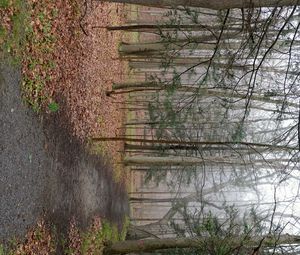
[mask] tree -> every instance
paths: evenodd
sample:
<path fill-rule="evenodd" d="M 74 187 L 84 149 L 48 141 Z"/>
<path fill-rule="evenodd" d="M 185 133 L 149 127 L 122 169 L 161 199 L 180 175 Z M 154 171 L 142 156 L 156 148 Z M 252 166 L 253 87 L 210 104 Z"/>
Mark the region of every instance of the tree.
<path fill-rule="evenodd" d="M 136 252 L 149 252 L 157 250 L 167 249 L 174 248 L 180 248 L 197 247 L 199 244 L 196 238 L 184 238 L 180 239 L 176 238 L 170 238 L 168 239 L 156 239 L 138 240 L 134 241 L 132 240 L 120 242 L 113 244 L 109 247 L 105 247 L 104 254 L 124 254 Z"/>
<path fill-rule="evenodd" d="M 262 248 L 269 234 L 283 229 L 275 222 L 283 211 L 282 198 L 277 201 L 276 194 L 269 200 L 263 201 L 267 184 L 273 190 L 289 179 L 296 177 L 299 161 L 299 90 L 296 85 L 299 81 L 299 43 L 298 39 L 300 24 L 299 15 L 300 9 L 296 6 L 284 8 L 256 8 L 299 4 L 299 1 L 250 1 L 228 1 L 116 1 L 142 4 L 169 8 L 157 11 L 162 13 L 158 25 L 148 24 L 142 20 L 115 28 L 138 32 L 155 34 L 152 38 L 133 43 L 122 43 L 119 49 L 122 56 L 129 60 L 133 82 L 115 84 L 108 95 L 127 93 L 126 109 L 133 114 L 123 128 L 131 131 L 120 137 L 94 138 L 94 141 L 126 141 L 124 164 L 137 175 L 137 179 L 152 180 L 151 186 L 145 182 L 131 194 L 130 201 L 136 213 L 132 217 L 132 224 L 129 230 L 131 236 L 143 238 L 164 237 L 165 233 L 170 234 L 170 224 L 183 225 L 182 229 L 177 227 L 172 239 L 163 239 L 170 244 L 164 247 L 154 240 L 140 243 L 139 251 L 175 247 L 177 241 L 181 241 L 181 249 L 186 249 L 184 245 L 195 246 L 199 254 L 217 254 L 217 248 L 223 249 L 223 254 L 240 254 L 235 250 L 244 246 L 218 236 L 218 232 L 227 233 L 214 225 L 215 219 L 207 223 L 209 230 L 203 231 L 203 226 L 186 221 L 188 209 L 193 214 L 195 207 L 202 211 L 214 210 L 223 221 L 221 212 L 230 201 L 237 202 L 239 208 L 249 209 L 253 196 L 259 213 L 264 212 L 265 221 L 271 228 L 247 247 L 253 250 Z M 129 250 L 139 246 L 138 242 L 120 243 L 115 250 L 108 247 L 107 252 L 116 252 L 121 247 Z M 241 231 L 231 236 L 234 240 L 253 240 L 253 235 L 248 234 L 244 239 Z M 206 7 L 216 10 L 204 10 L 200 8 L 184 8 L 189 6 Z M 229 200 L 227 194 L 234 193 L 235 201 Z M 218 242 L 214 244 L 208 236 L 212 235 Z M 219 11 L 224 8 L 237 8 L 243 9 Z M 272 250 L 277 244 L 266 243 Z M 191 229 L 186 235 L 187 225 Z M 246 254 L 256 254 L 247 250 Z"/>
<path fill-rule="evenodd" d="M 197 251 L 197 248 L 203 249 L 203 246 L 207 245 L 209 242 L 211 245 L 209 238 L 201 237 L 195 238 L 173 238 L 155 239 L 135 240 L 123 241 L 112 244 L 104 248 L 104 254 L 110 255 L 115 254 L 125 254 L 139 252 L 153 252 L 157 250 L 171 249 L 177 248 L 175 249 L 193 248 Z M 229 241 L 231 246 L 227 245 L 222 248 L 224 253 L 222 254 L 230 254 L 235 251 L 242 250 L 243 246 L 248 246 L 252 251 L 256 249 L 271 248 L 276 246 L 300 243 L 300 237 L 291 235 L 282 235 L 277 238 L 273 236 L 266 236 L 254 237 L 246 239 L 239 237 L 233 238 L 232 236 Z M 209 250 L 209 247 L 204 248 L 205 249 Z"/>
<path fill-rule="evenodd" d="M 208 8 L 218 10 L 238 8 L 247 8 L 266 7 L 270 7 L 291 6 L 299 4 L 299 0 L 264 0 L 266 1 L 260 0 L 226 0 L 222 1 L 218 0 L 101 0 L 108 2 L 113 2 L 142 5 L 156 7 L 171 7 L 184 6 Z"/>
<path fill-rule="evenodd" d="M 187 141 L 171 140 L 167 140 L 159 139 L 161 140 L 147 139 L 138 138 L 118 137 L 95 137 L 91 139 L 94 141 L 117 141 L 138 142 L 154 144 L 169 144 L 188 145 L 201 146 L 199 145 L 216 146 L 222 145 L 225 146 L 232 146 L 232 148 L 235 148 L 235 146 L 241 146 L 242 148 L 247 147 L 253 148 L 280 149 L 290 151 L 296 150 L 299 148 L 292 146 L 287 146 L 275 144 L 254 143 L 250 142 L 246 142 L 224 141 L 226 142 L 218 141 Z"/>
<path fill-rule="evenodd" d="M 266 251 L 273 250 L 273 253 L 285 251 L 289 244 L 295 244 L 300 243 L 300 237 L 295 235 L 282 235 L 280 230 L 276 232 L 277 226 L 274 231 L 270 231 L 262 224 L 263 218 L 257 216 L 253 209 L 250 213 L 251 218 L 244 218 L 241 222 L 237 210 L 232 207 L 225 209 L 226 217 L 222 222 L 210 212 L 206 215 L 200 209 L 196 212 L 189 213 L 185 208 L 183 212 L 184 216 L 183 220 L 185 224 L 180 226 L 174 222 L 172 225 L 178 236 L 171 238 L 159 238 L 152 235 L 150 239 L 124 241 L 111 244 L 104 249 L 104 254 L 124 254 L 138 252 L 150 252 L 174 249 L 183 249 L 184 253 L 192 253 L 208 255 L 215 254 L 251 254 L 255 251 Z"/>

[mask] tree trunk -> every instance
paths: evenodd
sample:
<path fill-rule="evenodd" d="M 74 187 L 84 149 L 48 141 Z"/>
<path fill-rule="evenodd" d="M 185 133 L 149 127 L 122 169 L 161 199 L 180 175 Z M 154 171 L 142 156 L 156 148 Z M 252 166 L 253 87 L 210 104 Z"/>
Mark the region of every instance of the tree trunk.
<path fill-rule="evenodd" d="M 211 89 L 201 88 L 194 86 L 180 86 L 175 90 L 180 91 L 198 93 L 199 95 L 209 97 L 215 97 L 234 98 L 247 99 L 247 94 L 237 93 L 229 90 L 217 89 Z M 143 91 L 147 91 L 151 90 L 156 91 L 167 89 L 169 85 L 165 84 L 161 84 L 154 82 L 145 82 L 143 83 L 134 83 L 126 85 L 129 88 L 135 88 L 128 91 L 121 91 L 117 92 L 113 90 L 108 92 L 107 91 L 107 95 L 116 94 L 120 94 L 132 92 Z M 289 102 L 286 100 L 277 99 L 273 99 L 264 95 L 257 95 L 251 95 L 251 100 L 261 101 L 261 102 L 279 105 L 284 104 L 288 106 L 299 108 L 299 104 L 297 103 Z M 229 68 L 233 68 L 248 69 L 244 66 L 234 66 Z M 123 87 L 115 85 L 113 88 L 118 89 L 123 89 L 126 84 L 123 84 Z M 221 67 L 222 66 L 226 67 L 226 64 L 221 64 L 217 63 L 216 65 Z M 264 71 L 269 71 L 272 69 L 260 68 Z M 273 71 L 279 73 L 279 70 L 274 69 Z M 281 70 L 284 74 L 288 72 Z"/>
<path fill-rule="evenodd" d="M 115 243 L 110 246 L 104 248 L 104 254 L 110 255 L 115 254 L 121 254 L 149 252 L 157 250 L 169 249 L 176 248 L 189 248 L 198 247 L 206 243 L 210 238 L 200 237 L 198 238 L 171 238 L 155 239 L 135 240 L 123 241 Z M 276 247 L 276 245 L 285 244 L 291 244 L 300 242 L 300 237 L 291 235 L 282 235 L 276 239 L 274 236 L 258 236 L 244 240 L 244 237 L 238 237 L 229 239 L 228 242 L 233 246 L 232 249 L 234 249 L 234 246 L 239 246 L 243 244 L 251 247 L 257 247 L 258 244 L 264 247 Z"/>
<path fill-rule="evenodd" d="M 125 44 L 123 42 L 119 47 L 119 52 L 124 55 L 135 54 L 141 54 L 156 53 L 160 53 L 164 51 L 169 51 L 187 49 L 191 49 L 196 50 L 194 49 L 203 50 L 207 50 L 207 51 L 216 49 L 215 48 L 215 43 L 211 43 L 201 42 L 197 43 L 193 42 L 187 42 L 182 42 L 178 43 L 174 42 L 167 43 L 163 42 L 138 43 Z M 240 44 L 236 43 L 231 44 L 231 48 L 238 49 L 240 48 Z"/>
<path fill-rule="evenodd" d="M 152 223 L 145 225 L 141 226 L 137 226 L 133 225 L 129 226 L 126 237 L 127 240 L 136 240 L 143 239 L 151 237 L 153 238 L 153 237 L 157 238 L 159 236 L 164 235 L 169 233 L 173 230 L 174 231 L 168 224 L 161 224 L 160 222 L 156 223 Z M 151 219 L 152 221 L 154 220 L 152 219 Z"/>
<path fill-rule="evenodd" d="M 244 166 L 248 165 L 252 165 L 256 162 L 261 162 L 259 161 L 242 161 L 242 162 L 235 160 L 227 159 L 227 160 L 221 157 L 205 157 L 207 158 L 199 157 L 173 156 L 162 157 L 156 156 L 152 157 L 150 156 L 146 156 L 135 155 L 131 156 L 125 156 L 124 159 L 124 163 L 127 165 L 140 165 L 163 166 L 189 166 L 198 165 L 206 163 L 216 164 L 229 165 L 240 165 Z M 264 160 L 263 162 L 267 161 L 272 162 L 269 160 Z"/>
<path fill-rule="evenodd" d="M 161 249 L 180 248 L 196 247 L 199 245 L 196 238 L 183 238 L 179 239 L 175 238 L 167 238 L 165 239 L 158 239 L 136 240 L 137 241 L 132 240 L 120 242 L 118 242 L 104 249 L 104 254 L 124 254 L 138 252 L 138 253 L 143 252 L 159 250 Z"/>
<path fill-rule="evenodd" d="M 245 8 L 266 7 L 289 6 L 298 5 L 300 0 L 222 0 L 224 1 L 216 0 L 101 0 L 107 2 L 113 2 L 142 5 L 162 8 L 167 7 L 175 7 L 182 6 L 199 7 L 212 9 L 219 10 L 237 8 Z"/>
<path fill-rule="evenodd" d="M 215 146 L 222 145 L 226 147 L 232 145 L 234 149 L 238 148 L 233 146 L 245 146 L 251 148 L 259 147 L 262 148 L 273 149 L 292 150 L 296 150 L 299 148 L 297 147 L 288 146 L 282 145 L 277 145 L 260 143 L 244 142 L 234 142 L 230 141 L 226 142 L 200 141 L 189 141 L 167 140 L 155 140 L 135 138 L 119 137 L 95 137 L 91 139 L 94 141 L 117 141 L 134 142 L 138 142 L 154 144 L 179 144 L 184 145 L 182 144 L 189 145 L 195 145 L 201 146 L 199 145 L 210 146 Z"/>

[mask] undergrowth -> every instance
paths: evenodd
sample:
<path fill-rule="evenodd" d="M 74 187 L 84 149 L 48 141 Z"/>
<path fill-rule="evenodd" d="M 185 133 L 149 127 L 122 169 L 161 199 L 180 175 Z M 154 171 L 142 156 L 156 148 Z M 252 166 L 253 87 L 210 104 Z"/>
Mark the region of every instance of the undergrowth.
<path fill-rule="evenodd" d="M 30 0 L 26 1 L 20 0 L 0 0 L 0 53 L 0 58 L 14 65 L 22 66 L 23 81 L 22 82 L 22 92 L 24 100 L 37 112 L 48 103 L 54 101 L 46 93 L 44 89 L 47 82 L 51 82 L 53 70 L 57 67 L 52 54 L 55 47 L 56 37 L 53 30 L 59 10 L 55 6 L 55 0 L 49 0 L 42 1 Z"/>
<path fill-rule="evenodd" d="M 44 221 L 40 221 L 35 228 L 28 232 L 24 241 L 18 241 L 13 239 L 6 245 L 0 244 L 0 255 L 14 255 L 37 254 L 56 254 L 57 248 L 59 244 L 63 246 L 63 252 L 67 255 L 88 255 L 101 254 L 105 245 L 119 241 L 125 240 L 126 235 L 129 224 L 129 220 L 126 216 L 121 231 L 118 230 L 117 225 L 106 220 L 101 220 L 95 217 L 90 227 L 85 231 L 80 230 L 74 221 L 71 221 L 68 236 L 66 239 L 59 238 L 55 229 L 55 227 L 48 226 Z"/>

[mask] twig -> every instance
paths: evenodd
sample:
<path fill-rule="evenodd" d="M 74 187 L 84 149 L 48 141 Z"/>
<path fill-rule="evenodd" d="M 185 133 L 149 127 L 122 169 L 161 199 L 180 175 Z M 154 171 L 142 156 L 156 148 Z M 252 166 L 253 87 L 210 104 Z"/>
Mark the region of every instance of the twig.
<path fill-rule="evenodd" d="M 81 16 L 79 21 L 79 25 L 81 29 L 86 36 L 88 36 L 88 34 L 84 28 L 82 22 L 85 17 L 87 13 L 88 5 L 87 0 L 85 0 L 84 3 L 85 8 L 84 11 L 83 15 Z"/>

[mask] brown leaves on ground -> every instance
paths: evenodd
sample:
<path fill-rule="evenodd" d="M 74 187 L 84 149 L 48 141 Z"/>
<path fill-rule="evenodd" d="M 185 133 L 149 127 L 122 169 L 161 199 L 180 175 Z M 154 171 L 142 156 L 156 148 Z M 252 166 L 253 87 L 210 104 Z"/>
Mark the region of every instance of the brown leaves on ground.
<path fill-rule="evenodd" d="M 28 232 L 26 236 L 25 242 L 22 243 L 18 245 L 15 251 L 10 251 L 14 253 L 12 254 L 19 255 L 42 255 L 55 254 L 56 246 L 56 242 L 55 237 L 52 236 L 50 231 L 43 220 L 38 223 L 36 227 Z"/>
<path fill-rule="evenodd" d="M 102 226 L 100 217 L 95 217 L 92 221 L 92 223 L 88 229 L 84 233 L 80 232 L 80 231 L 76 224 L 76 221 L 74 220 L 71 221 L 68 236 L 68 241 L 66 249 L 68 250 L 70 254 L 75 255 L 79 255 L 84 254 L 86 255 L 101 254 L 101 253 L 103 246 L 103 241 L 101 233 Z"/>
<path fill-rule="evenodd" d="M 78 21 L 72 24 L 73 30 L 64 31 L 60 31 L 59 36 L 59 46 L 60 50 L 57 62 L 59 69 L 59 76 L 56 83 L 51 83 L 56 87 L 52 88 L 55 95 L 62 95 L 66 101 L 62 110 L 66 112 L 74 135 L 84 141 L 88 138 L 96 136 L 116 136 L 121 134 L 120 127 L 125 113 L 120 109 L 120 104 L 114 103 L 123 101 L 122 95 L 111 98 L 106 96 L 106 91 L 111 90 L 112 82 L 120 82 L 124 77 L 125 64 L 120 61 L 118 53 L 118 45 L 121 40 L 122 35 L 119 31 L 111 33 L 104 28 L 92 28 L 95 27 L 103 27 L 115 24 L 120 24 L 124 22 L 124 17 L 120 16 L 120 13 L 125 13 L 123 5 L 88 1 L 87 5 L 82 4 L 80 7 L 81 13 Z M 110 156 L 113 162 L 120 162 L 121 158 L 118 152 L 123 149 L 123 142 L 100 144 L 100 152 Z M 81 30 L 80 26 L 84 29 L 85 33 Z M 64 22 L 70 22 L 70 18 Z M 116 170 L 118 165 L 114 165 Z"/>
<path fill-rule="evenodd" d="M 115 136 L 121 134 L 119 129 L 123 116 L 123 112 L 117 102 L 122 102 L 122 96 L 106 97 L 106 91 L 111 90 L 112 82 L 121 82 L 124 78 L 125 64 L 119 59 L 118 46 L 122 36 L 121 31 L 110 32 L 104 27 L 123 23 L 125 12 L 123 5 L 86 0 L 47 0 L 43 1 L 33 0 L 28 0 L 26 5 L 20 0 L 4 0 L 8 2 L 6 8 L 0 8 L 3 31 L 12 36 L 16 32 L 24 31 L 16 35 L 22 36 L 22 40 L 15 40 L 15 46 L 12 42 L 14 38 L 10 38 L 12 51 L 22 50 L 23 92 L 27 102 L 36 110 L 41 108 L 50 113 L 49 103 L 57 101 L 61 113 L 67 116 L 69 123 L 65 123 L 71 130 L 72 134 L 83 142 L 94 136 Z M 122 149 L 122 143 L 108 144 L 104 150 L 110 155 L 116 155 L 117 151 Z M 14 22 L 13 18 L 17 15 L 18 19 Z M 24 47 L 17 49 L 16 45 Z"/>
<path fill-rule="evenodd" d="M 118 32 L 109 32 L 104 28 L 99 27 L 121 24 L 125 19 L 120 14 L 125 13 L 123 5 L 117 4 L 103 3 L 99 1 L 67 0 L 27 0 L 28 12 L 24 18 L 26 39 L 22 54 L 23 92 L 27 101 L 34 107 L 42 107 L 48 114 L 52 114 L 46 106 L 51 102 L 56 102 L 60 105 L 58 114 L 66 114 L 69 123 L 66 123 L 74 136 L 84 143 L 92 136 L 115 136 L 120 134 L 120 128 L 124 115 L 119 104 L 115 103 L 124 101 L 120 95 L 112 98 L 106 96 L 106 91 L 111 90 L 112 82 L 120 82 L 124 77 L 125 64 L 120 61 L 118 54 L 118 47 L 122 34 Z M 55 240 L 51 236 L 51 232 L 42 220 L 35 229 L 28 232 L 25 243 L 19 245 L 15 254 L 55 254 Z M 13 29 L 12 18 L 16 12 L 21 12 L 12 4 L 20 0 L 9 0 L 9 7 L 0 9 L 2 26 L 9 34 Z M 69 235 L 70 249 L 76 254 L 82 254 L 77 250 L 84 245 L 75 223 L 72 221 Z M 119 152 L 123 147 L 123 142 L 106 144 L 100 151 L 110 156 L 116 162 L 121 160 Z M 92 227 L 95 231 L 101 227 L 100 220 L 95 219 Z M 91 247 L 99 244 L 91 237 Z M 87 248 L 87 252 L 92 251 L 94 248 Z"/>
<path fill-rule="evenodd" d="M 57 49 L 55 55 L 57 66 L 57 78 L 56 82 L 52 82 L 49 87 L 50 93 L 56 96 L 61 96 L 66 100 L 63 111 L 67 112 L 71 125 L 73 134 L 78 137 L 83 141 L 88 137 L 99 135 L 115 136 L 119 133 L 117 129 L 122 120 L 122 112 L 119 105 L 112 101 L 122 101 L 120 97 L 113 98 L 108 98 L 105 93 L 111 88 L 112 82 L 119 82 L 124 76 L 124 66 L 118 57 L 118 45 L 121 35 L 119 32 L 110 33 L 104 28 L 92 28 L 98 26 L 104 27 L 116 23 L 122 23 L 122 18 L 116 13 L 116 9 L 118 5 L 98 2 L 80 6 L 81 13 L 78 19 L 70 18 L 71 12 L 66 10 L 71 7 L 66 4 L 66 0 L 58 3 L 58 10 L 64 10 L 65 14 L 60 13 L 59 19 L 62 24 L 59 27 L 58 33 Z M 80 25 L 83 27 L 87 35 L 81 30 Z"/>
<path fill-rule="evenodd" d="M 14 245 L 17 246 L 10 249 L 9 254 L 20 255 L 45 255 L 56 254 L 58 243 L 63 245 L 62 249 L 65 254 L 76 255 L 87 255 L 100 254 L 104 246 L 103 243 L 105 241 L 101 232 L 102 226 L 101 219 L 98 217 L 94 217 L 90 226 L 86 231 L 80 231 L 77 225 L 75 220 L 71 220 L 68 235 L 65 239 L 59 239 L 55 231 L 51 231 L 49 226 L 42 220 L 38 223 L 36 227 L 29 231 L 26 236 L 25 241 Z"/>
<path fill-rule="evenodd" d="M 124 6 L 119 4 L 103 3 L 99 1 L 67 0 L 27 0 L 28 12 L 24 18 L 26 39 L 22 54 L 23 90 L 27 102 L 37 108 L 41 106 L 48 114 L 53 114 L 47 107 L 50 102 L 57 102 L 59 106 L 58 114 L 62 114 L 68 117 L 68 123 L 64 123 L 70 128 L 72 134 L 84 143 L 91 137 L 98 136 L 113 136 L 120 135 L 120 128 L 124 115 L 118 103 L 123 101 L 122 95 L 111 98 L 106 96 L 106 91 L 111 90 L 112 82 L 121 82 L 124 78 L 125 65 L 118 57 L 118 45 L 123 35 L 119 32 L 110 32 L 101 27 L 120 24 L 124 21 Z M 51 232 L 42 220 L 35 229 L 28 232 L 25 243 L 19 245 L 15 254 L 54 254 L 55 240 L 51 236 Z M 13 29 L 12 16 L 21 11 L 15 9 L 13 3 L 20 0 L 9 0 L 9 8 L 0 8 L 2 26 L 9 34 Z M 113 162 L 121 161 L 121 155 L 117 152 L 123 149 L 123 142 L 101 145 L 101 152 L 109 155 Z M 74 252 L 84 245 L 75 224 L 71 222 L 70 237 L 70 247 Z M 101 223 L 95 220 L 93 226 L 96 230 L 100 227 Z M 92 238 L 90 243 L 95 246 L 97 240 Z"/>
<path fill-rule="evenodd" d="M 57 42 L 55 54 L 55 58 L 57 65 L 56 71 L 57 79 L 49 84 L 48 89 L 53 98 L 64 99 L 60 109 L 67 114 L 73 135 L 77 137 L 84 142 L 90 137 L 99 136 L 116 136 L 121 134 L 120 127 L 125 113 L 120 108 L 120 104 L 115 102 L 123 102 L 122 96 L 118 96 L 111 98 L 106 96 L 106 91 L 111 90 L 112 82 L 120 82 L 124 77 L 125 64 L 120 61 L 118 53 L 118 45 L 121 40 L 122 34 L 119 32 L 110 32 L 103 28 L 96 28 L 124 23 L 124 18 L 120 13 L 125 13 L 124 6 L 119 4 L 112 4 L 92 1 L 76 3 L 80 11 L 79 13 L 74 13 L 74 7 L 64 1 L 57 1 L 57 8 L 64 11 L 59 13 L 58 19 L 60 23 L 56 32 L 57 36 Z M 100 144 L 100 152 L 110 156 L 113 162 L 120 162 L 121 158 L 118 152 L 123 149 L 123 142 L 118 142 L 114 143 Z"/>
<path fill-rule="evenodd" d="M 48 84 L 55 80 L 56 76 L 54 52 L 56 48 L 56 30 L 58 25 L 57 18 L 59 10 L 57 8 L 54 0 L 36 1 L 38 0 L 29 0 L 27 9 L 27 23 L 25 26 L 25 41 L 23 49 L 22 66 L 23 80 L 22 89 L 23 95 L 28 104 L 35 110 L 39 110 L 48 103 L 52 101 L 51 97 L 48 93 L 47 88 Z"/>
<path fill-rule="evenodd" d="M 115 25 L 123 23 L 125 13 L 124 6 L 119 4 L 103 3 L 99 1 L 47 0 L 43 1 L 27 0 L 30 7 L 30 23 L 26 46 L 24 50 L 23 65 L 23 90 L 28 103 L 37 109 L 40 107 L 52 115 L 49 103 L 58 103 L 59 113 L 67 117 L 69 123 L 65 123 L 69 128 L 72 134 L 84 143 L 94 136 L 116 136 L 121 134 L 120 127 L 124 117 L 124 113 L 119 103 L 123 101 L 122 96 L 106 97 L 106 91 L 111 90 L 112 82 L 121 82 L 124 78 L 125 64 L 119 59 L 118 46 L 122 36 L 121 32 L 110 32 L 106 30 L 106 26 Z M 110 161 L 119 163 L 121 159 L 119 151 L 123 150 L 123 142 L 115 142 L 97 145 L 95 152 L 110 156 Z"/>

